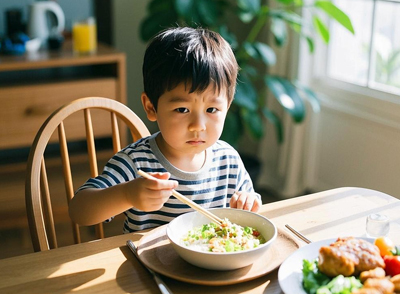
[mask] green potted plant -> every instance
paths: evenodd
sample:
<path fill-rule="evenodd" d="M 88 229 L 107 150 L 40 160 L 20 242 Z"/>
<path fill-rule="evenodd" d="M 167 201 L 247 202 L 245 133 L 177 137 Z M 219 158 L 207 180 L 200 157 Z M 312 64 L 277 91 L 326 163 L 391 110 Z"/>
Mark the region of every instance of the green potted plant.
<path fill-rule="evenodd" d="M 302 122 L 306 114 L 303 98 L 308 99 L 314 104 L 319 102 L 314 92 L 296 81 L 292 81 L 284 77 L 267 74 L 267 68 L 277 63 L 275 51 L 264 41 L 265 27 L 272 35 L 277 48 L 284 46 L 288 38 L 288 30 L 291 29 L 307 40 L 310 52 L 314 52 L 314 41 L 313 36 L 315 31 L 327 44 L 329 40 L 329 30 L 319 14 L 324 13 L 328 18 L 336 21 L 354 34 L 350 18 L 329 0 L 312 0 L 307 4 L 301 0 L 276 0 L 272 1 L 252 0 L 151 0 L 148 7 L 148 14 L 141 24 L 140 33 L 142 40 L 146 41 L 163 29 L 172 26 L 202 26 L 218 32 L 231 44 L 240 67 L 239 80 L 235 97 L 227 116 L 222 138 L 235 147 L 246 132 L 255 139 L 263 138 L 265 131 L 265 120 L 272 123 L 275 127 L 278 142 L 283 140 L 282 125 L 278 115 L 267 106 L 267 91 L 271 92 L 273 96 L 291 116 L 296 123 Z M 298 12 L 307 7 L 312 14 L 312 23 L 308 23 Z"/>

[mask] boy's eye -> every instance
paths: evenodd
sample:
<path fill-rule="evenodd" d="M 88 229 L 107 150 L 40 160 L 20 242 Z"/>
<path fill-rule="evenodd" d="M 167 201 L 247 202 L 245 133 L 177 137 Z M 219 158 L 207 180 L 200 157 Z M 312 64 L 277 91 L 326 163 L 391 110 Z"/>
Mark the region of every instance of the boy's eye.
<path fill-rule="evenodd" d="M 209 113 L 215 113 L 218 109 L 213 107 L 212 108 L 208 108 L 207 111 Z"/>
<path fill-rule="evenodd" d="M 182 108 L 178 108 L 174 110 L 178 112 L 181 113 L 187 113 L 189 110 L 186 108 L 180 107 Z"/>

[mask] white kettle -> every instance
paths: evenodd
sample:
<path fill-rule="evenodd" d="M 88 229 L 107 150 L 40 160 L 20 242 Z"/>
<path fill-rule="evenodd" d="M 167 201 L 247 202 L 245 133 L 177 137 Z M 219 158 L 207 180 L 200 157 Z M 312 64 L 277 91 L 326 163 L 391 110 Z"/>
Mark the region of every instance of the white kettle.
<path fill-rule="evenodd" d="M 40 1 L 32 3 L 29 8 L 28 29 L 28 34 L 31 39 L 39 38 L 41 42 L 41 47 L 47 47 L 47 40 L 51 32 L 52 33 L 62 34 L 65 26 L 65 16 L 59 4 L 55 2 L 51 1 Z M 49 27 L 46 16 L 46 12 L 51 12 L 55 15 L 57 22 L 57 26 L 53 27 Z"/>

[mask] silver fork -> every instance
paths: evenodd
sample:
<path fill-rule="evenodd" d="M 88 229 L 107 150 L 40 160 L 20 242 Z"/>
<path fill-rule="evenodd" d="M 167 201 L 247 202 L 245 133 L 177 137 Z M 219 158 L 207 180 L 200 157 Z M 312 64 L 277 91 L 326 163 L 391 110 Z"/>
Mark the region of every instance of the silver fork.
<path fill-rule="evenodd" d="M 146 266 L 143 263 L 140 259 L 138 254 L 137 249 L 135 245 L 132 241 L 133 240 L 128 240 L 126 243 L 135 256 L 145 269 L 152 275 L 158 286 L 162 294 L 172 294 L 172 292 L 165 283 L 160 277 L 157 273 L 150 269 Z"/>

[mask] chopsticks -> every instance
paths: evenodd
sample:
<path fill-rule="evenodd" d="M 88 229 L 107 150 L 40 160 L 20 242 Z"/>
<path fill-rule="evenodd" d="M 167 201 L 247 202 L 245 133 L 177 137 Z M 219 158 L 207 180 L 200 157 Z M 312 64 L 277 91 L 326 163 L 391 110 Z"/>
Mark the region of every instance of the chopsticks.
<path fill-rule="evenodd" d="M 210 212 L 191 200 L 187 198 L 175 190 L 173 188 L 172 192 L 172 195 L 182 202 L 186 204 L 192 208 L 198 211 L 210 219 L 214 222 L 219 225 L 221 225 L 223 220 L 217 216 Z M 138 174 L 145 178 L 154 180 L 158 179 L 145 172 L 141 170 L 138 170 Z"/>
<path fill-rule="evenodd" d="M 302 234 L 292 227 L 290 225 L 286 224 L 285 227 L 287 228 L 294 234 L 299 238 L 305 242 L 305 243 L 309 244 L 313 241 L 310 240 Z"/>

